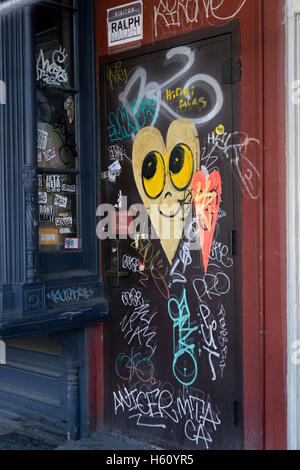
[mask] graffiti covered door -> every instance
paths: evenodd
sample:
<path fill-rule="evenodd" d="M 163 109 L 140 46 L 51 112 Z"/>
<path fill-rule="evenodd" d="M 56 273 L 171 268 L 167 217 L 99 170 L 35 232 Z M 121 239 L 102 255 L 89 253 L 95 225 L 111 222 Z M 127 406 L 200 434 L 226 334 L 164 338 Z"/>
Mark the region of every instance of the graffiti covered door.
<path fill-rule="evenodd" d="M 106 401 L 111 429 L 169 448 L 206 449 L 233 449 L 243 447 L 242 399 L 240 274 L 239 237 L 239 211 L 242 188 L 239 154 L 241 150 L 239 127 L 239 63 L 238 56 L 239 32 L 237 22 L 216 31 L 194 36 L 185 35 L 180 42 L 161 44 L 155 49 L 145 49 L 107 58 L 102 62 L 102 105 L 101 109 L 102 149 L 102 201 L 107 204 L 99 207 L 98 216 L 102 216 L 97 229 L 98 236 L 103 239 L 104 271 L 107 293 L 110 303 L 110 317 L 108 326 Z"/>

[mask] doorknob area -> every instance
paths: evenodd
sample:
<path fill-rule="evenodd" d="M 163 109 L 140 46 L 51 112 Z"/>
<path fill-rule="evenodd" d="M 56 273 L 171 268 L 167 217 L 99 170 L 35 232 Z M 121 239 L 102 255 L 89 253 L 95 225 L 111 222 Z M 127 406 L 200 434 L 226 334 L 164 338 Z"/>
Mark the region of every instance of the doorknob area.
<path fill-rule="evenodd" d="M 129 271 L 116 271 L 110 270 L 106 271 L 106 277 L 116 278 L 120 278 L 129 277 L 130 273 Z"/>
<path fill-rule="evenodd" d="M 128 277 L 130 275 L 130 271 L 123 270 L 122 267 L 121 257 L 120 244 L 120 240 L 116 239 L 117 240 L 109 240 L 109 268 L 105 272 L 106 277 L 109 279 L 110 286 L 114 288 L 120 287 L 120 279 Z"/>

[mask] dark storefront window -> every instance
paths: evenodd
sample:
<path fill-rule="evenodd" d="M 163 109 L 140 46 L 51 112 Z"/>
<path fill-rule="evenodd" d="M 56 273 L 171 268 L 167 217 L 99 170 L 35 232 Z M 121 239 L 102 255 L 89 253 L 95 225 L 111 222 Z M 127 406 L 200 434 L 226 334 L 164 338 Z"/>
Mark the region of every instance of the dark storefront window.
<path fill-rule="evenodd" d="M 39 244 L 41 252 L 53 252 L 69 250 L 79 250 L 81 246 L 80 237 L 80 223 L 78 209 L 78 200 L 80 192 L 79 161 L 77 146 L 77 124 L 78 90 L 76 86 L 74 48 L 74 11 L 58 7 L 38 6 L 36 13 L 36 72 L 37 94 L 37 159 L 39 172 L 38 177 L 39 227 Z M 59 2 L 68 5 L 73 2 Z"/>
<path fill-rule="evenodd" d="M 96 270 L 94 253 L 97 250 L 95 232 L 91 232 L 95 210 L 92 202 L 96 200 L 96 186 L 95 155 L 91 144 L 95 130 L 86 118 L 92 110 L 86 98 L 90 94 L 87 69 L 92 70 L 93 64 L 87 63 L 82 32 L 85 27 L 82 13 L 86 6 L 85 2 L 69 1 L 52 2 L 46 1 L 36 7 L 35 12 L 36 102 L 37 130 L 37 146 L 39 233 L 40 273 L 45 274 L 77 269 L 88 271 Z"/>

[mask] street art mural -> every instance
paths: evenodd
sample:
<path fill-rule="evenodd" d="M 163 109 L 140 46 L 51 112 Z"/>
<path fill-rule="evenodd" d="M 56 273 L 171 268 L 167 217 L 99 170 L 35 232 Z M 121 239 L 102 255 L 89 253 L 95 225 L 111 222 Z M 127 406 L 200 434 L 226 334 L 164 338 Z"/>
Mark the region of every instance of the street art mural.
<path fill-rule="evenodd" d="M 148 212 L 152 216 L 151 220 L 169 262 L 171 265 L 181 238 L 184 226 L 186 200 L 190 190 L 193 173 L 198 166 L 200 154 L 199 140 L 196 128 L 193 122 L 187 119 L 179 119 L 172 122 L 169 127 L 165 143 L 159 130 L 153 127 L 146 127 L 137 134 L 133 143 L 132 162 L 135 180 L 140 196 Z M 168 223 L 172 237 L 165 238 L 164 233 L 164 223 Z M 174 228 L 178 231 L 176 238 Z"/>
<path fill-rule="evenodd" d="M 108 403 L 112 428 L 163 446 L 194 449 L 235 448 L 241 445 L 236 439 L 237 430 L 242 424 L 242 416 L 237 420 L 232 411 L 240 397 L 241 375 L 239 356 L 241 315 L 238 286 L 240 275 L 239 261 L 233 243 L 235 230 L 239 227 L 239 201 L 242 196 L 256 199 L 260 192 L 260 175 L 252 163 L 249 148 L 260 143 L 242 132 L 234 115 L 234 107 L 239 105 L 239 84 L 223 85 L 220 64 L 232 54 L 230 34 L 219 35 L 212 40 L 204 40 L 138 57 L 118 58 L 115 62 L 103 64 L 103 79 L 105 84 L 105 135 L 103 141 L 103 163 L 101 171 L 107 175 L 111 164 L 115 162 L 118 173 L 114 180 L 103 179 L 103 201 L 112 204 L 119 217 L 128 214 L 127 235 L 104 240 L 107 266 L 114 257 L 119 259 L 122 272 L 117 281 L 106 280 L 107 293 L 111 303 L 111 316 L 109 329 L 110 385 Z M 144 207 L 143 223 L 138 216 L 135 225 L 129 215 L 132 210 L 137 215 L 137 207 Z M 115 78 L 116 69 L 124 73 Z M 121 200 L 126 195 L 126 208 Z"/>

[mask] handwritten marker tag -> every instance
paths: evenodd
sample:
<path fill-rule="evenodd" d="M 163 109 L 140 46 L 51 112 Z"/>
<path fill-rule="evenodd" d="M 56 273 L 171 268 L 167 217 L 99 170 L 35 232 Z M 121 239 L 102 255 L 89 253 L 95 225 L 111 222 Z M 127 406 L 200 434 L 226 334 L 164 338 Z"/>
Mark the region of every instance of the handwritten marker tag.
<path fill-rule="evenodd" d="M 205 273 L 207 272 L 213 238 L 219 210 L 221 194 L 221 178 L 218 171 L 214 171 L 210 174 L 206 174 L 202 171 L 197 171 L 194 175 L 192 182 L 192 193 L 196 212 L 196 216 L 202 250 L 203 265 Z"/>

